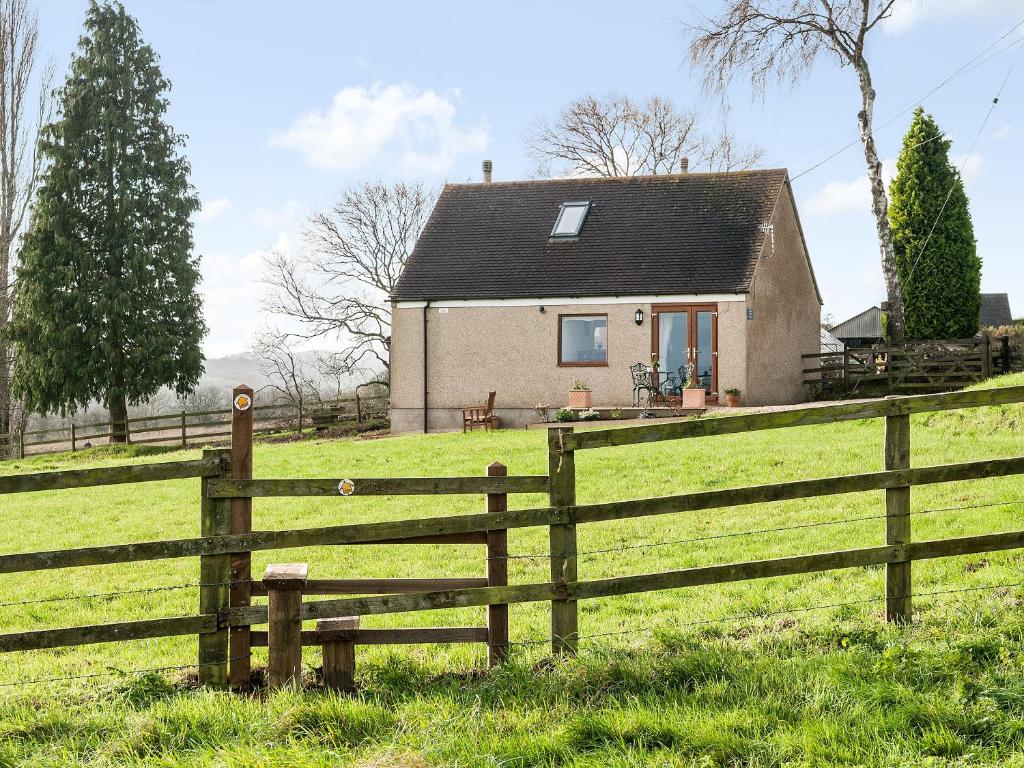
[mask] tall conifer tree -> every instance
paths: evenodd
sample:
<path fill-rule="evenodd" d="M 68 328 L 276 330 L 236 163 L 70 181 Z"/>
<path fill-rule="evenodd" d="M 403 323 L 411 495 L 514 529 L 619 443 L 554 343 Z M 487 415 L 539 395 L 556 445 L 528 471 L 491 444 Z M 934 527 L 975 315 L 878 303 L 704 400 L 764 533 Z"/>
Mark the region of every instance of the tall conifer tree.
<path fill-rule="evenodd" d="M 138 24 L 119 3 L 92 1 L 66 83 L 59 93 L 60 115 L 44 132 L 41 146 L 49 163 L 37 196 L 16 275 L 17 292 L 10 335 L 17 349 L 13 386 L 32 409 L 44 412 L 72 412 L 96 400 L 106 405 L 114 422 L 127 418 L 127 405 L 146 400 L 166 385 L 183 394 L 194 388 L 204 368 L 200 345 L 206 331 L 197 289 L 200 278 L 190 217 L 200 206 L 189 180 L 190 166 L 181 153 L 185 141 L 165 121 L 170 84 L 160 71 L 156 53 L 141 40 Z M 123 430 L 115 427 L 113 439 L 124 440 Z"/>
<path fill-rule="evenodd" d="M 889 213 L 893 233 L 897 270 L 903 293 L 907 339 L 968 338 L 978 332 L 981 268 L 967 197 L 961 176 L 949 159 L 950 140 L 946 139 L 932 117 L 919 107 L 915 112 L 897 163 L 897 174 L 890 186 L 891 203 Z"/>

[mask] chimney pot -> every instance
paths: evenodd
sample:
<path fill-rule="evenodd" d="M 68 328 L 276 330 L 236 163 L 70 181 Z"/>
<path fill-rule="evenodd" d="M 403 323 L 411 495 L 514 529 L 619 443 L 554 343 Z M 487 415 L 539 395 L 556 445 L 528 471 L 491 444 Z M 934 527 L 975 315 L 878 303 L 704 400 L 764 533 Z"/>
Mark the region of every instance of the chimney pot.
<path fill-rule="evenodd" d="M 688 168 L 689 162 L 688 157 L 683 157 L 680 161 L 680 173 L 684 174 L 688 173 Z"/>
<path fill-rule="evenodd" d="M 483 178 L 484 183 L 488 183 L 492 182 L 492 175 L 493 165 L 491 160 L 484 160 L 482 164 Z"/>

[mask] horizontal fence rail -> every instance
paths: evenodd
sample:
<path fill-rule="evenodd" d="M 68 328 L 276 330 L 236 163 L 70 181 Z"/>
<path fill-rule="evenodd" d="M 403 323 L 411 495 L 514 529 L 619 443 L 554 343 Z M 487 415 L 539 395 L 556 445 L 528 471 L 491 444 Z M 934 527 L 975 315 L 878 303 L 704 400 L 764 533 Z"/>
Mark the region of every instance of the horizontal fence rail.
<path fill-rule="evenodd" d="M 401 540 L 573 523 L 590 523 L 868 491 L 1024 474 L 1024 457 L 1018 457 L 849 475 L 614 502 L 505 511 L 500 512 L 273 531 L 256 531 L 246 534 L 188 538 L 4 555 L 0 557 L 0 573 L 7 573 L 223 554 L 241 551 L 263 551 L 326 545 L 393 543 Z"/>
<path fill-rule="evenodd" d="M 366 496 L 516 493 L 546 493 L 548 489 L 548 476 L 517 476 L 471 477 L 397 478 L 280 479 L 238 480 L 215 480 L 210 483 L 209 494 L 211 498 L 294 497 L 313 496 Z"/>
<path fill-rule="evenodd" d="M 1024 385 L 994 389 L 975 390 L 943 394 L 919 395 L 854 403 L 842 403 L 791 409 L 784 411 L 748 414 L 630 427 L 593 430 L 562 435 L 559 446 L 562 451 L 570 451 L 720 435 L 801 426 L 826 424 L 836 422 L 1018 403 L 1024 401 Z"/>
<path fill-rule="evenodd" d="M 215 476 L 223 471 L 224 465 L 220 459 L 203 459 L 136 465 L 127 465 L 97 468 L 0 476 L 0 494 L 6 494 L 122 484 L 150 482 Z"/>

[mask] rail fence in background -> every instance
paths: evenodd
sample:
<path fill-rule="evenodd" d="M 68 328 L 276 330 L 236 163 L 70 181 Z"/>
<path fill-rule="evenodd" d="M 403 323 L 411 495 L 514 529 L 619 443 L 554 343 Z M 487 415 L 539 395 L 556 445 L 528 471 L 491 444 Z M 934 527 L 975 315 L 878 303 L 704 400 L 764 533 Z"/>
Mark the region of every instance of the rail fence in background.
<path fill-rule="evenodd" d="M 183 447 L 201 445 L 231 436 L 232 408 L 198 411 L 176 411 L 170 413 L 130 418 L 123 422 L 108 421 L 77 423 L 42 429 L 0 433 L 0 459 L 23 458 L 27 455 L 71 451 L 110 443 L 115 432 L 124 436 L 123 442 L 133 444 L 176 445 Z M 387 417 L 388 401 L 386 397 L 366 397 L 354 396 L 330 401 L 300 404 L 292 403 L 267 404 L 254 407 L 255 433 L 301 432 L 306 429 L 325 430 L 359 426 L 382 421 Z"/>
<path fill-rule="evenodd" d="M 993 338 L 985 335 L 969 339 L 951 340 L 910 341 L 899 345 L 880 344 L 873 347 L 847 347 L 840 351 L 822 352 L 802 355 L 804 383 L 814 391 L 827 390 L 839 395 L 874 392 L 880 389 L 891 394 L 913 394 L 954 390 L 984 381 L 993 375 L 1021 369 L 1022 362 L 1013 357 L 1008 336 Z"/>
<path fill-rule="evenodd" d="M 175 558 L 199 558 L 199 601 L 197 614 L 0 634 L 0 653 L 176 635 L 198 635 L 197 669 L 204 684 L 249 687 L 252 647 L 269 644 L 272 684 L 293 684 L 303 644 L 339 643 L 346 649 L 363 642 L 487 642 L 492 663 L 499 663 L 509 647 L 507 605 L 550 602 L 552 653 L 575 652 L 580 638 L 578 600 L 845 569 L 885 566 L 884 610 L 889 621 L 906 622 L 912 617 L 912 566 L 915 561 L 1024 548 L 1024 529 L 915 542 L 912 535 L 911 517 L 941 510 L 911 510 L 912 487 L 1024 474 L 1024 456 L 912 468 L 910 460 L 911 414 L 1024 403 L 1024 386 L 907 397 L 575 433 L 572 427 L 555 427 L 548 431 L 548 474 L 509 476 L 493 465 L 483 477 L 252 479 L 252 408 L 234 409 L 232 449 L 206 451 L 200 460 L 0 477 L 0 494 L 201 477 L 199 537 L 0 555 L 0 574 L 38 571 L 49 575 L 54 569 Z M 577 527 L 601 522 L 884 489 L 885 541 L 872 546 L 598 579 L 580 578 Z M 576 456 L 585 451 L 873 418 L 885 419 L 884 469 L 856 474 L 582 505 L 576 502 Z M 487 573 L 459 579 L 308 579 L 303 568 L 272 566 L 261 580 L 251 575 L 251 552 L 318 546 L 410 543 L 487 545 Z M 253 530 L 251 502 L 254 497 L 331 497 L 341 504 L 353 496 L 483 494 L 486 504 L 479 514 L 443 515 L 429 518 L 282 530 Z M 405 635 L 357 628 L 359 616 L 487 606 L 488 627 L 416 629 Z M 549 530 L 549 551 L 526 556 L 550 559 L 550 579 L 537 583 L 507 584 L 508 531 L 540 526 Z M 548 494 L 547 506 L 509 511 L 505 500 L 510 493 Z M 301 622 L 311 620 L 348 621 L 305 633 Z M 357 595 L 303 602 L 302 593 Z M 845 520 L 760 530 L 777 530 L 852 522 Z M 270 596 L 270 605 L 253 604 L 263 593 Z M 268 624 L 268 632 L 254 632 L 251 627 Z M 1024 503 L 1007 499 L 992 506 Z"/>

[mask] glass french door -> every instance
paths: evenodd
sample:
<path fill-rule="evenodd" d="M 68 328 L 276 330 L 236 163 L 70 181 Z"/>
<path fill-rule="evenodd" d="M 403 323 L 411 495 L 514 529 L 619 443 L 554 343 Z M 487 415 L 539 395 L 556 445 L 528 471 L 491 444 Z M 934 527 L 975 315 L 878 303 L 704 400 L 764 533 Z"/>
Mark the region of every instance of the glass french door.
<path fill-rule="evenodd" d="M 652 310 L 652 353 L 657 354 L 659 361 L 659 391 L 663 397 L 677 396 L 685 385 L 688 366 L 692 365 L 694 375 L 703 387 L 707 399 L 717 399 L 717 304 L 694 304 L 689 305 L 653 305 Z"/>

